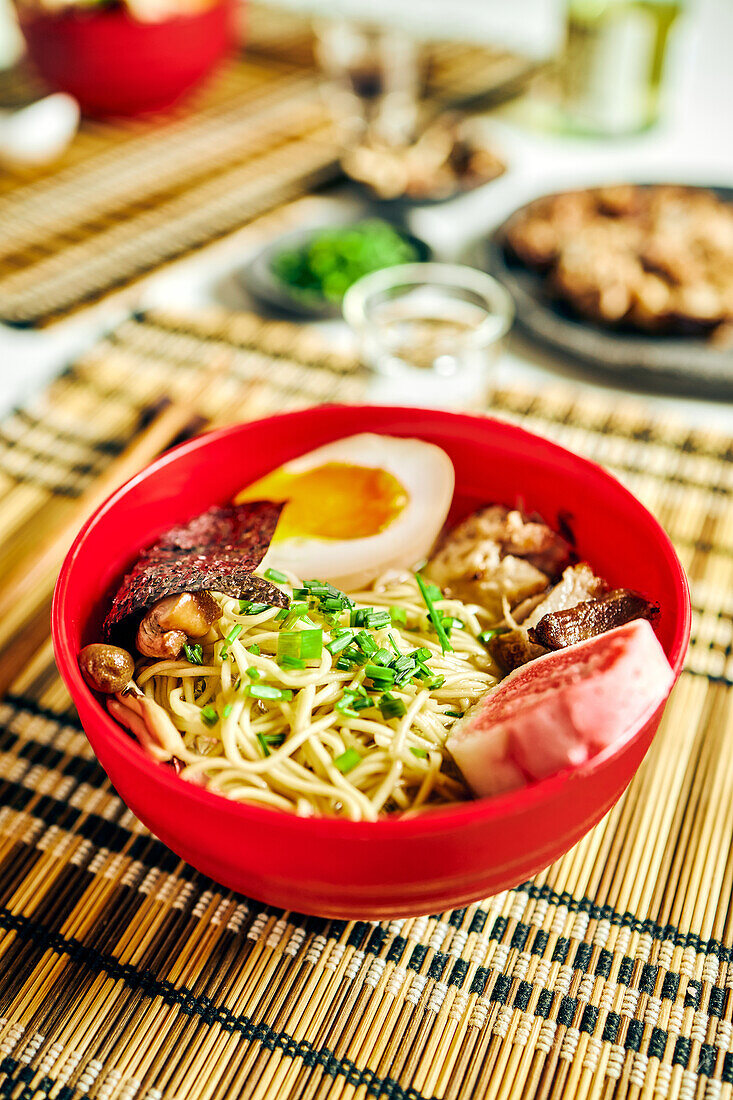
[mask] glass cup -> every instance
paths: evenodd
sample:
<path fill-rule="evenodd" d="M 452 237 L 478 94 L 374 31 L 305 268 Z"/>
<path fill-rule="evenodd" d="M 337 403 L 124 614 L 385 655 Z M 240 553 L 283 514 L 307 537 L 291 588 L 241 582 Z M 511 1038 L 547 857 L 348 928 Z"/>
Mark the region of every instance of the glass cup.
<path fill-rule="evenodd" d="M 343 315 L 358 337 L 361 360 L 381 378 L 378 396 L 394 402 L 444 407 L 463 407 L 484 403 L 490 382 L 491 369 L 514 318 L 514 304 L 507 290 L 488 274 L 466 266 L 437 263 L 416 263 L 391 267 L 368 274 L 350 287 L 343 300 Z"/>

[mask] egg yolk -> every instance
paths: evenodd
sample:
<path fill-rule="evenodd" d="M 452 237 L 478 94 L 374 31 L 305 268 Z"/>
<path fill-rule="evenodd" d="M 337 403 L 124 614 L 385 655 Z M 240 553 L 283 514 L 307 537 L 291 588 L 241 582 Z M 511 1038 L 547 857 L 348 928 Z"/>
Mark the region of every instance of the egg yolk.
<path fill-rule="evenodd" d="M 279 520 L 273 542 L 279 542 L 292 537 L 302 537 L 345 540 L 367 537 L 378 534 L 392 523 L 407 503 L 408 495 L 401 483 L 385 469 L 332 462 L 297 473 L 289 473 L 282 469 L 269 474 L 240 492 L 235 499 L 235 503 L 263 499 L 286 503 Z"/>

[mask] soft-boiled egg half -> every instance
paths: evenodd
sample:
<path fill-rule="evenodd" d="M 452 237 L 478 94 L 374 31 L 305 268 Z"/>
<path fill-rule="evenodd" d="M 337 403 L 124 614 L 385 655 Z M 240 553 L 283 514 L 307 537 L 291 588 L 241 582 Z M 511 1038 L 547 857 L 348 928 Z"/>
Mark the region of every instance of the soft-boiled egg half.
<path fill-rule="evenodd" d="M 344 438 L 297 458 L 239 492 L 234 503 L 263 499 L 285 502 L 272 543 L 261 566 L 292 572 L 301 579 L 323 579 L 346 591 L 358 591 L 389 569 L 409 569 L 427 556 L 447 516 L 454 490 L 454 468 L 448 455 L 438 447 L 420 440 L 365 433 Z"/>

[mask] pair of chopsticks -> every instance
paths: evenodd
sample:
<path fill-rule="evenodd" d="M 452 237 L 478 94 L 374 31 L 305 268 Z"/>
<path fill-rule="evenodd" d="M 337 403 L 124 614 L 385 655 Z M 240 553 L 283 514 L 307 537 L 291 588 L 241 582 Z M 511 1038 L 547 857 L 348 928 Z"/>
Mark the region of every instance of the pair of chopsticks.
<path fill-rule="evenodd" d="M 200 385 L 191 388 L 184 398 L 160 403 L 156 412 L 145 427 L 78 499 L 74 508 L 60 526 L 50 532 L 20 565 L 5 576 L 0 594 L 0 697 L 4 693 L 48 634 L 48 616 L 51 598 L 60 566 L 81 526 L 105 499 L 118 487 L 178 440 L 196 434 L 207 424 L 199 410 L 206 393 L 220 375 L 223 361 L 216 361 L 205 373 Z"/>

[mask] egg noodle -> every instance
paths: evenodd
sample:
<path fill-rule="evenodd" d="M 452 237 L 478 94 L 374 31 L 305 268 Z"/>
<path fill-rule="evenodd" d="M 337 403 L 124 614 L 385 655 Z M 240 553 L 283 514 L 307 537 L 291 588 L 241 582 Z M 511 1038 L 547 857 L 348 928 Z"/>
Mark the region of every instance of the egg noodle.
<path fill-rule="evenodd" d="M 426 806 L 460 801 L 471 796 L 444 748 L 449 729 L 471 704 L 482 698 L 501 676 L 480 638 L 491 624 L 484 609 L 443 597 L 438 589 L 411 573 L 384 575 L 370 589 L 346 596 L 323 582 L 302 582 L 292 574 L 267 572 L 292 599 L 288 611 L 214 593 L 223 615 L 199 646 L 188 646 L 179 659 L 140 665 L 136 679 L 143 691 L 165 708 L 182 735 L 187 752 L 179 762 L 182 776 L 238 801 L 272 807 L 304 816 L 321 815 L 371 821 L 387 811 L 410 815 Z"/>

